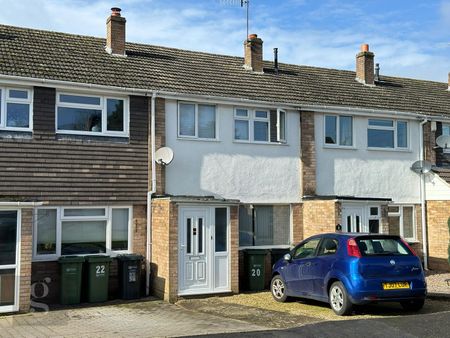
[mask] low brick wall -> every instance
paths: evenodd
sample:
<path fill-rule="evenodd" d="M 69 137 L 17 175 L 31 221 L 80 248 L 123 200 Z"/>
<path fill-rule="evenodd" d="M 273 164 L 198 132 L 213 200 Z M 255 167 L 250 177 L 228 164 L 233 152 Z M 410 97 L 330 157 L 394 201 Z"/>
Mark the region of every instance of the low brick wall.
<path fill-rule="evenodd" d="M 429 259 L 429 268 L 433 270 L 450 271 L 450 267 L 448 263 L 449 232 L 447 222 L 450 215 L 450 201 L 427 201 L 427 225 L 428 237 Z"/>
<path fill-rule="evenodd" d="M 335 200 L 312 200 L 303 202 L 303 239 L 320 233 L 335 232 L 336 224 L 341 223 L 340 214 L 340 203 Z"/>

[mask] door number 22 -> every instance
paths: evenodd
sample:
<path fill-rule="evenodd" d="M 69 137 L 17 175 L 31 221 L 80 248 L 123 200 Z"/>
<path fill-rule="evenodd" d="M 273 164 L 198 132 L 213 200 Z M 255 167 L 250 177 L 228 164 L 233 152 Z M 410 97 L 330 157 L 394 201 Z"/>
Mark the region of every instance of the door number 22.
<path fill-rule="evenodd" d="M 105 274 L 105 265 L 98 265 L 100 266 L 96 266 L 96 274 L 98 275 Z"/>

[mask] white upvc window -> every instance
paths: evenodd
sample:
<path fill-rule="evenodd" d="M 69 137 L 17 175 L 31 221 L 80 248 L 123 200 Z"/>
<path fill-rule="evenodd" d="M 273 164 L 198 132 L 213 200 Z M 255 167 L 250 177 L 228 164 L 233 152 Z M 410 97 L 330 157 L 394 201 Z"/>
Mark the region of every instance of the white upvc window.
<path fill-rule="evenodd" d="M 384 231 L 381 227 L 381 217 L 380 206 L 368 206 L 368 232 L 371 233 L 381 233 Z"/>
<path fill-rule="evenodd" d="M 178 107 L 178 137 L 181 138 L 193 139 L 212 140 L 218 140 L 217 129 L 217 119 L 216 106 L 209 104 L 203 104 L 184 102 L 179 102 Z"/>
<path fill-rule="evenodd" d="M 33 127 L 32 108 L 33 96 L 33 92 L 31 89 L 7 87 L 0 87 L 0 129 L 16 131 L 25 131 L 27 132 L 32 131 Z"/>
<path fill-rule="evenodd" d="M 286 123 L 287 115 L 286 111 L 279 109 L 272 111 L 268 109 L 258 108 L 254 109 L 252 108 L 238 107 L 234 109 L 234 140 L 242 142 L 265 143 L 286 143 Z M 272 122 L 276 128 L 276 133 L 272 128 Z"/>
<path fill-rule="evenodd" d="M 450 124 L 446 123 L 442 123 L 442 131 L 441 135 L 443 135 L 450 136 Z M 450 153 L 450 148 L 444 148 L 443 151 L 445 153 Z"/>
<path fill-rule="evenodd" d="M 132 236 L 131 226 L 132 222 L 132 208 L 127 206 L 95 207 L 48 207 L 36 208 L 34 216 L 33 249 L 33 260 L 54 260 L 61 256 L 70 255 L 108 254 L 112 255 L 131 252 Z"/>
<path fill-rule="evenodd" d="M 102 136 L 125 137 L 129 137 L 129 100 L 124 97 L 106 96 L 72 93 L 61 92 L 57 93 L 56 112 L 56 130 L 58 133 Z"/>
<path fill-rule="evenodd" d="M 370 118 L 368 121 L 367 144 L 368 148 L 383 149 L 390 149 L 407 150 L 409 146 L 409 139 L 408 122 L 406 121 L 387 119 L 380 119 Z"/>
<path fill-rule="evenodd" d="M 413 242 L 417 240 L 417 234 L 416 223 L 415 210 L 414 205 L 390 205 L 388 208 L 389 230 L 389 234 L 402 236 L 404 238 L 408 241 Z"/>
<path fill-rule="evenodd" d="M 324 120 L 325 120 L 324 125 L 324 143 L 326 146 L 345 147 L 353 147 L 353 116 L 333 115 L 325 115 Z"/>

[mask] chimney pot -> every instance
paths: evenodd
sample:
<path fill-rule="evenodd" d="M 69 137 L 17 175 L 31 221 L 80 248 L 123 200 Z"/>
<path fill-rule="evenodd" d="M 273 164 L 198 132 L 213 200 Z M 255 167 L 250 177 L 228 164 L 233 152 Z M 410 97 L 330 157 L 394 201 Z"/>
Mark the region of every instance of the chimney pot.
<path fill-rule="evenodd" d="M 373 86 L 375 85 L 374 62 L 374 53 L 370 52 L 368 44 L 361 44 L 361 50 L 356 56 L 356 80 L 366 85 Z"/>
<path fill-rule="evenodd" d="M 257 37 L 257 33 L 248 35 L 248 39 L 244 41 L 244 50 L 245 60 L 244 67 L 245 69 L 255 71 L 253 72 L 263 73 L 263 41 Z"/>
<path fill-rule="evenodd" d="M 126 19 L 120 15 L 121 9 L 117 7 L 113 7 L 111 10 L 111 14 L 108 18 L 106 23 L 107 28 L 106 51 L 111 54 L 125 56 L 125 33 Z"/>
<path fill-rule="evenodd" d="M 111 10 L 112 14 L 111 12 L 111 16 L 119 16 L 120 18 L 121 14 L 121 8 L 117 7 L 112 7 Z"/>

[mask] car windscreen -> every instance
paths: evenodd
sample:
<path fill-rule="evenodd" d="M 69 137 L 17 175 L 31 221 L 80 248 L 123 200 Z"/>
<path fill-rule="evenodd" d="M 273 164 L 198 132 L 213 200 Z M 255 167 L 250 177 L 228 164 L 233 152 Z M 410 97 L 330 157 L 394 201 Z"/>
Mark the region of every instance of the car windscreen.
<path fill-rule="evenodd" d="M 409 248 L 404 244 L 400 238 L 396 237 L 362 237 L 360 238 L 356 238 L 356 241 L 360 250 L 362 256 L 386 256 L 393 255 L 404 256 L 413 255 Z"/>

